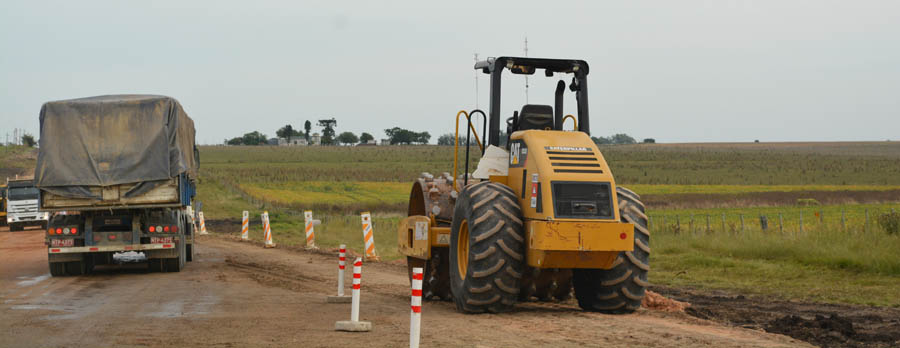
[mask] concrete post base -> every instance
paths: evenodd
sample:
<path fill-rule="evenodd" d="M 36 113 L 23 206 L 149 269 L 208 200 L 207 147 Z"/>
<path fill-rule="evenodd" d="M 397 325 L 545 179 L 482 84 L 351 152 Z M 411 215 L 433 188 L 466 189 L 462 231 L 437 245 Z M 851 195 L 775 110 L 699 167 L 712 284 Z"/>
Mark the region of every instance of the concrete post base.
<path fill-rule="evenodd" d="M 352 321 L 338 321 L 335 325 L 335 330 L 338 331 L 361 332 L 367 332 L 372 330 L 372 326 L 371 322 L 361 321 L 354 322 Z"/>
<path fill-rule="evenodd" d="M 350 296 L 328 296 L 326 300 L 326 303 L 351 303 L 352 301 L 352 297 Z"/>

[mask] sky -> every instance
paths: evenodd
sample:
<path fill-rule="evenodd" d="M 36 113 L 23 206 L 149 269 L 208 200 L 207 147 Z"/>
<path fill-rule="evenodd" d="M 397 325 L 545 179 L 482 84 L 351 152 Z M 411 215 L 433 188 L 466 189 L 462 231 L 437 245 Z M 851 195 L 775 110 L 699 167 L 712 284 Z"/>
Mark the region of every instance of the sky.
<path fill-rule="evenodd" d="M 384 139 L 384 129 L 396 126 L 432 134 L 432 143 L 441 134 L 453 132 L 456 111 L 488 107 L 488 77 L 473 70 L 474 56 L 523 56 L 526 37 L 531 57 L 584 59 L 591 66 L 588 78 L 592 136 L 622 133 L 663 142 L 826 141 L 897 140 L 900 129 L 900 2 L 892 1 L 514 1 L 142 1 L 3 1 L 0 5 L 0 140 L 15 127 L 39 136 L 38 115 L 43 102 L 107 94 L 161 94 L 177 98 L 196 123 L 198 144 L 217 144 L 255 129 L 273 138 L 277 129 L 289 123 L 300 129 L 306 120 L 337 118 L 337 131 L 367 132 Z M 525 104 L 524 76 L 505 74 L 501 115 L 504 119 Z M 548 79 L 539 73 L 529 79 L 528 103 L 552 104 L 554 87 L 560 75 Z M 574 96 L 569 95 L 565 112 L 575 114 Z"/>

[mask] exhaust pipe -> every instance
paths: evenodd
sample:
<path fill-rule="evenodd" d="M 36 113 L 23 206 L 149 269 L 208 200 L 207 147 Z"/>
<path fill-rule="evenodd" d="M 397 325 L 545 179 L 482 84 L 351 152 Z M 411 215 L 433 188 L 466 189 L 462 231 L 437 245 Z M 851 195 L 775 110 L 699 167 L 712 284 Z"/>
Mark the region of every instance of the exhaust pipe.
<path fill-rule="evenodd" d="M 562 80 L 560 80 L 557 85 L 555 93 L 554 118 L 554 130 L 562 130 L 563 124 L 563 98 L 563 93 L 565 89 L 565 82 Z"/>

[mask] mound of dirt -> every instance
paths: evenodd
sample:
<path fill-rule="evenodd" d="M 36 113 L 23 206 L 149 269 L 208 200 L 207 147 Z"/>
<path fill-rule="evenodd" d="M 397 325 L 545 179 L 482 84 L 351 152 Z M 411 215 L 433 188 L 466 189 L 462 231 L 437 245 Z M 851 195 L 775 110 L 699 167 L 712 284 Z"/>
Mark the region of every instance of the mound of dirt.
<path fill-rule="evenodd" d="M 846 346 L 848 340 L 856 335 L 852 322 L 848 319 L 833 313 L 826 316 L 820 315 L 816 315 L 814 319 L 808 319 L 794 315 L 787 315 L 772 321 L 765 326 L 765 330 L 769 332 L 782 334 L 826 347 L 831 347 Z"/>
<path fill-rule="evenodd" d="M 684 312 L 686 308 L 690 306 L 690 303 L 674 300 L 663 296 L 653 291 L 647 290 L 642 301 L 642 307 L 653 310 L 669 312 Z"/>
<path fill-rule="evenodd" d="M 895 308 L 789 301 L 763 296 L 744 296 L 721 291 L 706 291 L 655 286 L 654 290 L 676 299 L 690 302 L 691 306 L 684 310 L 689 315 L 730 325 L 781 334 L 824 347 L 900 347 L 900 309 Z"/>

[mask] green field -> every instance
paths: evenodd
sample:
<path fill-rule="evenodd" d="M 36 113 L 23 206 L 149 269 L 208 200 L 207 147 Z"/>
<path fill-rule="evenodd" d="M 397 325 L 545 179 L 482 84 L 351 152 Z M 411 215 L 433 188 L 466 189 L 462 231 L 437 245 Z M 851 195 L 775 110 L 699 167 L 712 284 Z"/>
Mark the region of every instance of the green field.
<path fill-rule="evenodd" d="M 601 148 L 619 182 L 656 201 L 671 196 L 673 200 L 719 198 L 715 206 L 705 209 L 648 206 L 648 213 L 652 219 L 653 246 L 651 281 L 657 284 L 730 290 L 828 302 L 900 306 L 900 252 L 900 235 L 889 235 L 876 221 L 879 215 L 900 209 L 893 191 L 900 189 L 900 143 L 875 142 L 871 143 L 702 144 L 607 146 Z M 329 248 L 345 242 L 353 250 L 362 250 L 360 211 L 373 211 L 377 251 L 384 260 L 397 259 L 395 228 L 405 212 L 411 181 L 423 172 L 438 174 L 452 170 L 453 148 L 434 146 L 344 147 L 233 147 L 214 146 L 201 148 L 201 183 L 199 196 L 208 219 L 238 223 L 242 209 L 252 211 L 251 238 L 260 238 L 259 212 L 270 211 L 275 242 L 283 246 L 304 244 L 302 210 L 312 209 L 323 224 L 317 227 L 317 244 Z M 730 201 L 759 194 L 778 195 L 801 195 L 817 192 L 839 197 L 847 194 L 849 204 L 798 206 L 795 198 L 786 203 L 754 202 L 730 205 Z M 856 199 L 880 193 L 877 204 L 852 204 Z M 763 231 L 758 220 L 762 214 L 768 219 L 768 229 Z M 237 227 L 232 230 L 213 232 L 237 234 Z"/>

